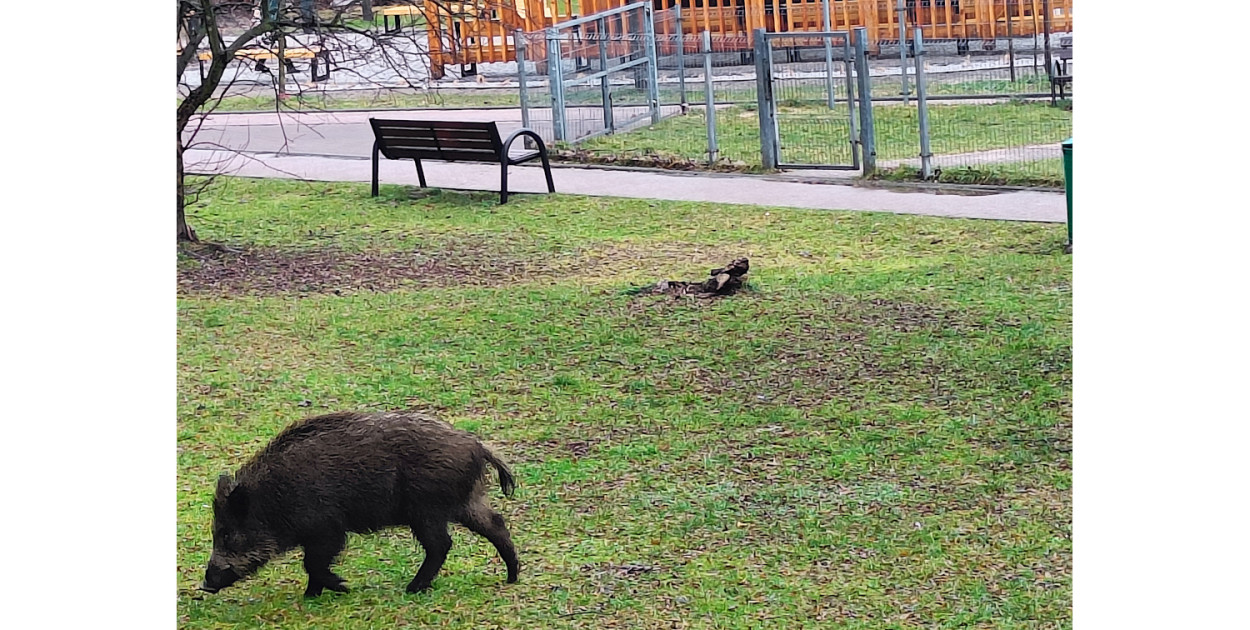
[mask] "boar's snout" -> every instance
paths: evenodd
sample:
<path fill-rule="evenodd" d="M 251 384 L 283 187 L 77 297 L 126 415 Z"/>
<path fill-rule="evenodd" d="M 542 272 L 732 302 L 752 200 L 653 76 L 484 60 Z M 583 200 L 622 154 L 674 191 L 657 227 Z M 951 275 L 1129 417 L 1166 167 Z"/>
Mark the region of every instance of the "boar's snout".
<path fill-rule="evenodd" d="M 199 588 L 208 593 L 215 593 L 228 586 L 236 582 L 243 577 L 229 565 L 214 558 L 210 561 L 205 573 L 205 578 Z"/>

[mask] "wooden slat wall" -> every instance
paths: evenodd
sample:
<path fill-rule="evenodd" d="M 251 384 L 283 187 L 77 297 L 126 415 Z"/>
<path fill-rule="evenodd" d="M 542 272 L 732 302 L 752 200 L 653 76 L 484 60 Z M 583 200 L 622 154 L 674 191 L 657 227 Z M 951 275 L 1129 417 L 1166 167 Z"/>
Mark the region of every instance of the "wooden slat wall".
<path fill-rule="evenodd" d="M 589 15 L 628 4 L 631 0 L 580 0 L 575 14 L 572 0 L 471 0 L 463 5 L 452 5 L 450 12 L 430 2 L 423 7 L 431 32 L 430 45 L 433 65 L 515 61 L 515 42 L 510 40 L 515 29 L 533 33 L 577 16 Z M 1072 32 L 1072 0 L 966 0 L 909 0 L 908 27 L 921 26 L 924 36 L 931 39 L 985 39 L 1007 36 L 1007 19 L 1012 19 L 1011 35 L 1025 37 L 1043 33 L 1045 8 L 1049 3 L 1052 33 Z M 750 36 L 757 27 L 773 32 L 818 31 L 823 25 L 821 0 L 690 0 L 683 10 L 683 32 L 690 37 L 706 30 L 718 35 L 747 36 L 742 42 L 716 49 L 732 50 L 751 47 Z M 880 40 L 898 40 L 896 0 L 830 0 L 831 29 L 840 31 L 866 25 L 871 45 Z M 459 24 L 461 42 L 450 50 L 442 50 L 437 33 L 456 33 L 454 23 Z M 612 35 L 629 34 L 631 25 L 609 18 L 607 32 Z M 657 34 L 676 35 L 675 22 L 670 17 L 657 21 Z M 531 60 L 546 58 L 545 48 L 533 45 L 527 53 Z M 678 0 L 654 0 L 657 11 L 670 10 Z M 613 46 L 613 55 L 623 51 L 628 45 Z M 664 52 L 671 53 L 674 45 L 663 43 Z M 686 50 L 697 51 L 696 44 Z"/>

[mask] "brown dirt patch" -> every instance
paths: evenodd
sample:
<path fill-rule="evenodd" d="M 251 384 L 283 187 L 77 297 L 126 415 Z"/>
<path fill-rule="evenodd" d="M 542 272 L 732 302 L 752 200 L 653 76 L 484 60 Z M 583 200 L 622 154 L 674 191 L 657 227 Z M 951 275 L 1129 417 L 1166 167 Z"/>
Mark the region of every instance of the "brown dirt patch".
<path fill-rule="evenodd" d="M 365 291 L 379 292 L 408 287 L 492 286 L 524 280 L 547 271 L 541 263 L 514 258 L 479 244 L 460 244 L 444 249 L 400 251 L 343 251 L 335 249 L 287 250 L 272 248 L 251 248 L 240 251 L 212 249 L 201 252 L 189 251 L 178 267 L 178 290 L 186 294 L 238 294 L 329 293 L 338 294 Z"/>

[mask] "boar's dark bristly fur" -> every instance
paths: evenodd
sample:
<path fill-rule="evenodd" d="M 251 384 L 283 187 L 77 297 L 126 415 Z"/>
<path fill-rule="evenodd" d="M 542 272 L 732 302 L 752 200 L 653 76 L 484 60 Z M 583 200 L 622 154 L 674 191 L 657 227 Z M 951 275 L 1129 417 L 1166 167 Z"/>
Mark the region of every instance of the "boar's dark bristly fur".
<path fill-rule="evenodd" d="M 452 546 L 447 523 L 455 521 L 491 541 L 507 566 L 507 582 L 516 582 L 520 566 L 505 521 L 486 501 L 485 465 L 495 467 L 503 493 L 511 495 L 516 481 L 506 465 L 470 434 L 428 415 L 400 413 L 339 413 L 304 419 L 287 428 L 240 469 L 236 477 L 220 476 L 213 503 L 213 549 L 202 588 L 212 593 L 252 574 L 277 555 L 297 547 L 304 549 L 304 567 L 310 577 L 305 596 L 318 596 L 325 589 L 347 593 L 346 583 L 329 568 L 344 546 L 347 532 L 365 533 L 397 526 L 408 526 L 425 551 L 425 559 L 407 588 L 410 593 L 428 589 Z"/>

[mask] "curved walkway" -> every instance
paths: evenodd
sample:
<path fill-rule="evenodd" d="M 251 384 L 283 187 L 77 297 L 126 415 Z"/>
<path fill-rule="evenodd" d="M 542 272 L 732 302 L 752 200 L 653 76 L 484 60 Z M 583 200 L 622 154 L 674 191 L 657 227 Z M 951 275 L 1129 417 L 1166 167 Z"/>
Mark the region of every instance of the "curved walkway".
<path fill-rule="evenodd" d="M 967 218 L 1065 223 L 1066 205 L 1064 193 L 1024 191 L 971 196 L 890 190 L 852 186 L 846 179 L 831 178 L 830 183 L 802 183 L 775 176 L 708 173 L 675 173 L 594 168 L 560 167 L 552 169 L 557 192 L 573 194 L 839 210 L 870 211 Z M 370 182 L 372 137 L 367 113 L 339 113 L 277 118 L 275 114 L 211 115 L 197 136 L 197 147 L 184 154 L 188 173 L 287 178 L 316 181 Z M 499 165 L 429 162 L 425 166 L 427 182 L 432 186 L 455 189 L 498 191 Z M 541 167 L 517 166 L 509 170 L 511 191 L 543 193 L 546 189 Z M 381 183 L 417 185 L 415 169 L 410 162 L 382 160 L 379 170 Z M 510 125 L 519 126 L 519 116 L 510 117 L 507 110 L 489 110 L 489 119 L 500 121 L 501 133 Z M 411 118 L 445 116 L 445 112 L 413 112 L 387 112 L 388 116 Z M 463 111 L 456 115 L 467 120 Z"/>

